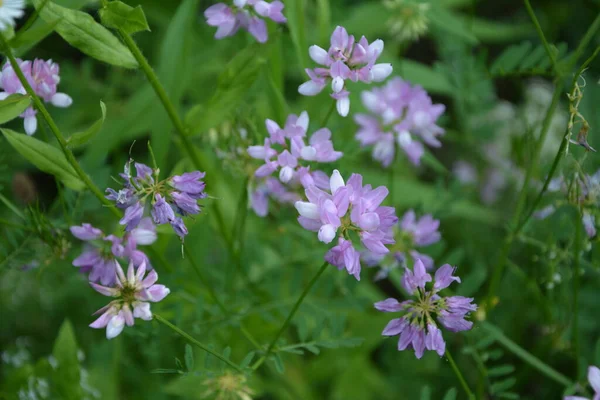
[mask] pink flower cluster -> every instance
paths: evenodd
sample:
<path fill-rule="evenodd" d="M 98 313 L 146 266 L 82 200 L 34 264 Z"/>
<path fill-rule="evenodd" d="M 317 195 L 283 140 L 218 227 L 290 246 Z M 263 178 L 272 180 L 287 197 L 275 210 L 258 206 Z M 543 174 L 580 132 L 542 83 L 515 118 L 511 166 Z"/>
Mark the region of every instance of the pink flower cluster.
<path fill-rule="evenodd" d="M 447 329 L 454 332 L 469 330 L 473 323 L 465 319 L 471 312 L 476 311 L 477 307 L 473 302 L 473 298 L 459 296 L 441 297 L 438 293 L 455 281 L 460 283 L 460 278 L 452 275 L 456 269 L 448 264 L 444 265 L 437 270 L 432 284 L 428 290 L 426 286 L 432 279 L 431 275 L 427 273 L 422 262 L 418 259 L 412 271 L 407 268 L 402 281 L 403 288 L 410 294 L 415 296 L 416 300 L 409 300 L 400 302 L 392 297 L 374 304 L 377 310 L 385 312 L 401 312 L 405 314 L 400 318 L 391 320 L 382 332 L 383 336 L 399 336 L 398 347 L 399 352 L 412 346 L 418 359 L 423 356 L 425 349 L 436 351 L 441 357 L 445 352 L 445 342 L 434 318 Z"/>
<path fill-rule="evenodd" d="M 265 140 L 263 145 L 248 147 L 247 152 L 253 158 L 264 160 L 264 164 L 255 171 L 255 177 L 260 178 L 268 177 L 278 170 L 280 182 L 287 183 L 294 179 L 300 181 L 303 186 L 309 186 L 314 184 L 315 174 L 310 172 L 309 168 L 300 166 L 298 161 L 319 162 L 332 162 L 337 160 L 344 154 L 334 150 L 329 129 L 322 128 L 313 133 L 307 145 L 304 140 L 307 132 L 309 121 L 308 114 L 304 111 L 298 116 L 292 114 L 288 118 L 283 129 L 274 121 L 267 119 L 266 126 L 269 136 Z M 277 145 L 279 149 L 275 149 L 271 145 Z M 324 174 L 318 173 L 317 179 Z"/>
<path fill-rule="evenodd" d="M 114 260 L 116 276 L 114 287 L 102 286 L 92 282 L 89 284 L 98 292 L 106 296 L 116 298 L 107 305 L 96 312 L 101 316 L 89 325 L 93 328 L 100 329 L 106 328 L 106 338 L 112 339 L 121 333 L 125 325 L 134 326 L 134 318 L 139 318 L 147 321 L 152 319 L 152 314 L 150 308 L 150 302 L 159 302 L 169 294 L 170 290 L 163 285 L 157 285 L 158 275 L 155 270 L 150 271 L 144 279 L 146 272 L 146 262 L 141 263 L 136 269 L 131 261 L 126 275 L 118 262 Z"/>
<path fill-rule="evenodd" d="M 72 103 L 71 97 L 64 93 L 57 92 L 57 87 L 60 81 L 59 70 L 59 65 L 51 60 L 36 59 L 33 61 L 25 61 L 18 59 L 17 61 L 24 75 L 34 91 L 43 101 L 62 108 L 69 107 Z M 10 64 L 6 63 L 3 67 L 0 79 L 0 85 L 4 90 L 0 95 L 0 100 L 5 100 L 10 94 L 27 94 L 18 77 Z M 29 107 L 21 114 L 21 118 L 24 118 L 24 126 L 25 132 L 29 135 L 33 135 L 37 129 L 37 121 L 36 117 L 37 111 L 33 107 Z"/>
<path fill-rule="evenodd" d="M 438 137 L 444 133 L 443 129 L 436 124 L 438 118 L 443 114 L 445 107 L 441 104 L 434 104 L 425 90 L 419 86 L 413 86 L 400 78 L 396 77 L 388 82 L 385 86 L 362 92 L 361 96 L 364 106 L 375 115 L 357 114 L 354 119 L 360 127 L 355 138 L 364 146 L 373 145 L 373 157 L 387 168 L 395 158 L 395 142 L 403 150 L 414 165 L 419 165 L 421 157 L 424 153 L 424 146 L 417 138 L 432 147 L 441 147 Z"/>
<path fill-rule="evenodd" d="M 138 249 L 136 245 L 149 245 L 155 242 L 157 238 L 156 229 L 150 218 L 144 218 L 136 228 L 129 232 L 122 238 L 112 235 L 106 235 L 100 230 L 87 223 L 77 226 L 72 226 L 70 230 L 74 237 L 86 242 L 83 253 L 73 261 L 73 265 L 80 268 L 80 272 L 89 274 L 88 279 L 92 282 L 99 282 L 105 285 L 114 285 L 116 278 L 115 263 L 117 259 L 124 259 L 138 266 L 144 263 L 150 268 L 150 262 L 145 253 Z"/>
<path fill-rule="evenodd" d="M 360 279 L 360 252 L 355 248 L 350 234 L 357 235 L 362 245 L 374 254 L 385 254 L 389 252 L 386 246 L 395 243 L 392 228 L 397 222 L 394 208 L 380 205 L 390 192 L 383 186 L 373 189 L 368 185 L 363 186 L 361 174 L 353 174 L 346 184 L 339 172 L 335 169 L 330 179 L 330 192 L 324 191 L 314 185 L 307 187 L 305 192 L 309 202 L 299 201 L 294 204 L 300 215 L 298 221 L 305 229 L 318 232 L 318 239 L 325 243 L 331 243 L 339 235 L 338 244 L 328 251 L 325 257 L 326 261 L 340 269 L 344 268 L 359 281 Z"/>
<path fill-rule="evenodd" d="M 392 72 L 392 66 L 388 63 L 375 64 L 383 50 L 384 44 L 379 38 L 370 44 L 364 36 L 356 43 L 354 36 L 348 34 L 345 28 L 337 26 L 331 37 L 329 51 L 313 44 L 309 49 L 309 55 L 316 63 L 323 66 L 306 70 L 310 80 L 302 84 L 298 89 L 300 95 L 313 96 L 321 92 L 327 85 L 331 86 L 332 92 L 331 97 L 336 100 L 336 107 L 339 114 L 344 117 L 348 115 L 350 106 L 349 92 L 346 86 L 346 79 L 354 82 L 361 81 L 367 83 L 384 81 Z"/>
<path fill-rule="evenodd" d="M 204 14 L 208 25 L 218 27 L 215 38 L 220 39 L 225 37 L 232 36 L 241 28 L 245 29 L 261 43 L 265 43 L 268 39 L 268 35 L 266 23 L 261 17 L 268 18 L 277 23 L 284 23 L 288 21 L 282 13 L 284 5 L 281 1 L 274 1 L 270 2 L 259 0 L 233 0 L 234 6 L 231 7 L 223 3 L 219 3 L 211 6 L 205 10 Z"/>

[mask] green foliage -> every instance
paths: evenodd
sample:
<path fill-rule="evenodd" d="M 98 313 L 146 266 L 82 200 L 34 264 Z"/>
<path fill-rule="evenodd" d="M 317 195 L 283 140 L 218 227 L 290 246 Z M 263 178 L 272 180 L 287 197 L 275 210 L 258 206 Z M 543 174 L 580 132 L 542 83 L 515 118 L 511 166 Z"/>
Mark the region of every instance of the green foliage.
<path fill-rule="evenodd" d="M 102 115 L 100 119 L 99 119 L 87 129 L 84 131 L 75 133 L 67 138 L 67 145 L 70 147 L 77 147 L 82 146 L 86 144 L 98 134 L 101 130 L 103 125 L 106 118 L 106 108 L 105 104 L 101 100 L 100 105 Z"/>
<path fill-rule="evenodd" d="M 5 99 L 0 101 L 0 124 L 3 124 L 17 117 L 27 109 L 31 103 L 31 100 L 28 96 L 15 94 L 9 96 Z"/>
<path fill-rule="evenodd" d="M 42 171 L 46 172 L 55 176 L 60 180 L 68 187 L 74 190 L 82 190 L 85 186 L 78 175 L 60 150 L 41 141 L 32 137 L 7 129 L 1 129 L 3 135 L 16 151 Z"/>
<path fill-rule="evenodd" d="M 142 31 L 150 31 L 150 28 L 147 22 L 146 17 L 141 6 L 139 5 L 134 8 L 120 1 L 111 1 L 106 6 L 99 10 L 100 17 L 103 24 L 108 27 L 116 29 L 121 29 L 126 33 L 131 34 Z"/>
<path fill-rule="evenodd" d="M 550 74 L 551 63 L 545 50 L 543 45 L 539 45 L 535 47 L 530 42 L 526 41 L 516 45 L 510 46 L 505 50 L 495 59 L 490 68 L 490 73 L 494 76 L 505 76 L 510 75 L 525 76 L 546 75 Z M 556 47 L 552 47 L 555 59 L 559 59 L 566 55 L 566 45 L 564 43 Z"/>
<path fill-rule="evenodd" d="M 129 50 L 109 31 L 98 23 L 87 13 L 66 8 L 49 1 L 45 4 L 44 0 L 33 0 L 34 4 L 38 10 L 41 18 L 47 23 L 53 25 L 56 32 L 60 35 L 70 44 L 89 56 L 104 62 L 117 66 L 128 68 L 137 68 L 137 62 Z"/>

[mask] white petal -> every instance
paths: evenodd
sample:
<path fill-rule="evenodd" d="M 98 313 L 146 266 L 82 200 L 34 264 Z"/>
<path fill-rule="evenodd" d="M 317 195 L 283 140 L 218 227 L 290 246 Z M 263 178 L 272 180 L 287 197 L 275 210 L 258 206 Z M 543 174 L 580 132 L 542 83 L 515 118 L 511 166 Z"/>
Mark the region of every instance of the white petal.
<path fill-rule="evenodd" d="M 393 69 L 392 65 L 388 63 L 384 64 L 377 64 L 373 66 L 370 72 L 370 76 L 372 81 L 377 82 L 381 82 L 385 80 L 392 73 Z"/>
<path fill-rule="evenodd" d="M 309 122 L 309 117 L 307 112 L 306 111 L 302 111 L 299 116 L 296 122 L 296 126 L 298 126 L 302 128 L 304 132 L 306 132 L 308 128 Z"/>
<path fill-rule="evenodd" d="M 310 219 L 319 219 L 319 209 L 317 205 L 309 202 L 298 201 L 295 203 L 295 207 L 301 216 Z"/>
<path fill-rule="evenodd" d="M 321 65 L 327 65 L 329 60 L 330 60 L 329 56 L 326 50 L 316 45 L 314 45 L 309 48 L 309 54 L 312 60 Z"/>
<path fill-rule="evenodd" d="M 318 234 L 318 238 L 321 242 L 326 243 L 330 243 L 335 238 L 336 234 L 336 228 L 334 228 L 334 226 L 330 224 L 327 224 L 322 226 L 319 230 Z"/>
<path fill-rule="evenodd" d="M 399 133 L 397 137 L 397 141 L 400 146 L 404 148 L 406 146 L 410 145 L 412 141 L 412 137 L 408 131 L 403 131 Z"/>
<path fill-rule="evenodd" d="M 350 106 L 350 101 L 349 97 L 344 97 L 342 98 L 337 100 L 336 105 L 337 110 L 339 115 L 343 117 L 345 117 L 348 115 Z"/>
<path fill-rule="evenodd" d="M 301 153 L 300 154 L 303 159 L 309 161 L 314 161 L 316 156 L 317 151 L 314 147 L 310 146 L 306 146 L 301 149 Z"/>
<path fill-rule="evenodd" d="M 316 83 L 311 80 L 304 83 L 299 86 L 298 91 L 301 94 L 307 96 L 314 96 L 321 92 L 323 90 L 323 86 Z"/>
<path fill-rule="evenodd" d="M 0 92 L 0 100 L 5 100 L 10 94 L 6 92 Z M 0 78 L 1 80 L 1 76 L 0 74 Z"/>
<path fill-rule="evenodd" d="M 338 76 L 338 77 L 333 78 L 331 86 L 333 91 L 333 92 L 338 93 L 344 88 L 344 79 Z"/>
<path fill-rule="evenodd" d="M 379 98 L 376 94 L 370 91 L 365 91 L 361 93 L 361 97 L 362 101 L 366 108 L 370 110 L 375 112 L 378 108 L 379 102 L 380 104 Z"/>
<path fill-rule="evenodd" d="M 124 318 L 120 315 L 119 315 L 112 317 L 108 324 L 106 330 L 106 335 L 107 339 L 111 339 L 117 336 L 121 333 L 123 329 L 125 324 Z"/>
<path fill-rule="evenodd" d="M 26 117 L 24 120 L 24 128 L 26 133 L 30 136 L 34 134 L 36 132 L 37 128 L 37 120 L 36 116 L 32 116 L 30 117 Z"/>
<path fill-rule="evenodd" d="M 73 102 L 72 98 L 71 97 L 64 93 L 57 93 L 52 96 L 51 102 L 54 106 L 64 108 L 69 107 Z"/>
<path fill-rule="evenodd" d="M 330 184 L 331 194 L 335 194 L 338 188 L 343 187 L 345 186 L 345 182 L 338 170 L 336 170 L 338 169 L 334 170 L 330 178 Z"/>
<path fill-rule="evenodd" d="M 383 51 L 384 47 L 384 43 L 382 39 L 377 39 L 369 45 L 368 51 L 369 55 L 376 56 L 376 57 L 380 55 Z"/>
<path fill-rule="evenodd" d="M 280 181 L 284 183 L 287 183 L 293 178 L 294 174 L 294 169 L 288 166 L 284 166 L 280 171 L 279 176 Z"/>

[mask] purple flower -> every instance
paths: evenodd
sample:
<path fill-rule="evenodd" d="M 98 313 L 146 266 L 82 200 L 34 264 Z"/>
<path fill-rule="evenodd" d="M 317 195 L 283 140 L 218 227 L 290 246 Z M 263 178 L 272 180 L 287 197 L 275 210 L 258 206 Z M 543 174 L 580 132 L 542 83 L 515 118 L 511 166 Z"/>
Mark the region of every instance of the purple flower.
<path fill-rule="evenodd" d="M 80 268 L 81 273 L 89 273 L 88 279 L 93 282 L 99 282 L 104 285 L 113 285 L 115 277 L 115 259 L 122 258 L 132 262 L 136 265 L 140 265 L 144 261 L 148 263 L 148 258 L 143 252 L 137 249 L 137 244 L 146 245 L 152 244 L 156 239 L 154 224 L 147 218 L 140 222 L 139 226 L 121 238 L 111 235 L 105 236 L 102 231 L 86 223 L 79 226 L 73 226 L 69 229 L 73 235 L 86 243 L 82 254 L 73 260 L 73 265 Z"/>
<path fill-rule="evenodd" d="M 367 83 L 384 81 L 392 72 L 392 64 L 374 64 L 383 51 L 383 41 L 379 39 L 369 44 L 364 36 L 356 43 L 354 36 L 348 34 L 345 28 L 338 26 L 331 35 L 329 51 L 313 44 L 309 49 L 309 55 L 320 67 L 306 70 L 310 80 L 302 84 L 298 89 L 300 95 L 313 96 L 319 93 L 329 84 L 332 90 L 331 97 L 336 100 L 336 107 L 339 114 L 344 117 L 348 115 L 350 106 L 349 93 L 346 89 L 346 80 L 354 82 L 361 81 Z"/>
<path fill-rule="evenodd" d="M 245 29 L 261 43 L 265 43 L 268 38 L 266 23 L 261 17 L 270 19 L 277 23 L 284 23 L 288 21 L 282 13 L 284 5 L 281 1 L 272 1 L 271 3 L 259 0 L 234 0 L 234 8 L 222 3 L 220 3 L 210 6 L 204 13 L 208 25 L 218 27 L 215 38 L 218 39 L 234 35 L 241 28 Z"/>
<path fill-rule="evenodd" d="M 591 387 L 594 391 L 594 395 L 593 400 L 600 400 L 600 369 L 595 366 L 589 366 L 588 373 L 587 377 Z M 575 396 L 567 396 L 562 400 L 591 400 L 585 397 Z"/>
<path fill-rule="evenodd" d="M 413 164 L 419 166 L 421 157 L 424 153 L 424 146 L 417 138 L 429 146 L 440 148 L 441 144 L 438 139 L 445 131 L 435 123 L 446 108 L 440 104 L 433 104 L 427 92 L 419 86 L 414 86 L 397 77 L 388 82 L 385 86 L 362 92 L 361 96 L 363 104 L 374 115 L 357 114 L 354 121 L 360 126 L 355 138 L 364 146 L 373 146 L 373 157 L 385 167 L 389 166 L 393 161 L 395 154 L 394 141 L 402 149 Z"/>
<path fill-rule="evenodd" d="M 309 121 L 309 115 L 304 111 L 298 116 L 290 114 L 283 129 L 274 121 L 267 119 L 266 126 L 269 136 L 262 145 L 249 146 L 246 151 L 250 157 L 264 161 L 264 164 L 257 168 L 254 174 L 256 178 L 266 178 L 279 170 L 279 180 L 286 184 L 294 181 L 299 182 L 305 187 L 314 184 L 314 174 L 309 172 L 307 167 L 301 165 L 302 161 L 327 162 L 334 162 L 344 154 L 334 150 L 330 131 L 325 128 L 320 129 L 313 133 L 307 146 L 304 140 L 308 129 Z M 278 148 L 273 148 L 272 145 Z"/>
<path fill-rule="evenodd" d="M 438 230 L 439 226 L 439 220 L 434 219 L 431 215 L 427 214 L 417 220 L 414 210 L 410 210 L 405 213 L 401 221 L 400 226 L 401 230 L 411 236 L 414 244 L 419 247 L 426 246 L 436 243 L 442 238 Z"/>
<path fill-rule="evenodd" d="M 445 353 L 445 342 L 434 318 L 437 316 L 437 321 L 447 329 L 454 332 L 471 329 L 473 323 L 466 320 L 470 313 L 476 311 L 477 306 L 472 303 L 473 299 L 460 296 L 443 297 L 439 295 L 439 291 L 445 289 L 454 281 L 460 282 L 459 278 L 452 275 L 456 269 L 447 264 L 441 267 L 436 271 L 433 281 L 433 285 L 427 285 L 432 279 L 421 262 L 417 260 L 414 271 L 406 270 L 402 283 L 407 292 L 416 297 L 416 300 L 408 300 L 401 303 L 392 298 L 376 303 L 375 308 L 380 311 L 387 312 L 400 312 L 404 314 L 401 318 L 391 320 L 382 332 L 382 336 L 399 336 L 398 343 L 398 350 L 402 351 L 410 347 L 414 349 L 416 358 L 420 359 L 423 355 L 425 349 L 436 351 L 440 357 Z"/>
<path fill-rule="evenodd" d="M 156 285 L 158 274 L 152 269 L 144 279 L 146 272 L 146 262 L 140 265 L 135 269 L 134 264 L 130 261 L 126 276 L 118 262 L 114 260 L 115 276 L 115 285 L 103 286 L 90 282 L 93 289 L 106 296 L 116 298 L 107 305 L 96 312 L 101 315 L 93 322 L 89 326 L 96 329 L 106 328 L 106 339 L 112 339 L 121 333 L 125 325 L 134 326 L 134 318 L 139 318 L 147 321 L 152 319 L 149 302 L 159 302 L 169 294 L 170 290 L 163 285 Z"/>
<path fill-rule="evenodd" d="M 293 204 L 301 198 L 295 193 L 289 190 L 287 186 L 283 185 L 280 181 L 275 178 L 269 177 L 254 190 L 252 192 L 250 196 L 250 205 L 256 214 L 261 217 L 265 217 L 268 213 L 269 199 L 272 199 L 281 204 Z"/>
<path fill-rule="evenodd" d="M 198 214 L 201 210 L 197 200 L 207 197 L 205 190 L 205 184 L 202 180 L 206 173 L 195 171 L 173 176 L 157 182 L 159 173 L 158 169 L 154 170 L 146 165 L 139 163 L 134 164 L 136 173 L 135 177 L 131 176 L 130 161 L 125 164 L 124 172 L 119 175 L 124 179 L 123 188 L 118 191 L 108 188 L 106 198 L 114 202 L 120 208 L 125 208 L 125 213 L 119 224 L 126 226 L 126 231 L 131 232 L 138 228 L 145 215 L 149 213 L 156 224 L 170 224 L 178 235 L 183 238 L 188 232 L 182 219 L 177 219 L 177 215 L 184 216 L 192 214 Z M 143 241 L 156 236 L 155 230 L 149 231 L 142 226 L 136 236 L 140 236 Z"/>
<path fill-rule="evenodd" d="M 57 92 L 57 87 L 60 81 L 59 70 L 59 65 L 50 60 L 35 59 L 33 62 L 17 59 L 20 68 L 35 93 L 39 97 L 45 102 L 61 108 L 69 107 L 72 103 L 71 97 L 64 93 Z M 27 93 L 9 62 L 3 66 L 0 81 L 0 85 L 4 90 L 0 95 L 0 101 L 5 99 L 12 94 L 25 94 Z M 33 107 L 29 107 L 21 114 L 21 118 L 24 118 L 24 126 L 25 130 L 28 135 L 33 135 L 37 129 L 36 111 Z"/>
<path fill-rule="evenodd" d="M 298 221 L 306 229 L 318 232 L 318 238 L 321 242 L 330 243 L 339 235 L 338 244 L 327 253 L 326 260 L 339 268 L 344 268 L 358 279 L 360 272 L 360 254 L 355 248 L 347 233 L 350 229 L 357 233 L 363 246 L 373 253 L 378 254 L 385 254 L 389 252 L 386 246 L 395 243 L 392 228 L 397 222 L 394 209 L 390 207 L 380 206 L 388 193 L 388 189 L 382 186 L 372 190 L 370 185 L 362 186 L 362 176 L 354 173 L 346 183 L 338 171 L 334 170 L 329 183 L 329 192 L 322 190 L 314 185 L 307 187 L 305 191 L 308 201 L 296 201 L 295 206 L 299 213 Z"/>

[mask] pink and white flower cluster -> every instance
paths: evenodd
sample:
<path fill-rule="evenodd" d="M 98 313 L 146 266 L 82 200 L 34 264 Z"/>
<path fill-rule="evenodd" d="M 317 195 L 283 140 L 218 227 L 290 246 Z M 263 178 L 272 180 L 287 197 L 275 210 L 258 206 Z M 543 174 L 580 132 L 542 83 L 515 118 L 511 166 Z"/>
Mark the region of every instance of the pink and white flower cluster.
<path fill-rule="evenodd" d="M 220 39 L 225 37 L 232 36 L 241 28 L 245 29 L 261 43 L 265 43 L 268 39 L 268 35 L 266 23 L 261 17 L 268 18 L 277 23 L 284 23 L 288 21 L 282 13 L 284 5 L 280 0 L 270 2 L 259 0 L 233 0 L 233 6 L 229 6 L 224 3 L 220 3 L 210 6 L 204 13 L 208 25 L 218 27 L 215 38 Z"/>
<path fill-rule="evenodd" d="M 363 186 L 361 174 L 353 174 L 346 184 L 338 171 L 335 169 L 330 179 L 330 192 L 324 191 L 313 185 L 306 188 L 305 192 L 309 202 L 299 201 L 294 204 L 299 213 L 298 221 L 304 228 L 318 233 L 318 238 L 321 242 L 330 243 L 338 236 L 338 244 L 331 249 L 325 256 L 325 260 L 340 269 L 344 268 L 359 281 L 360 279 L 360 253 L 355 247 L 350 234 L 357 235 L 363 246 L 373 253 L 378 254 L 385 254 L 389 252 L 386 246 L 395 243 L 392 228 L 398 221 L 393 207 L 380 206 L 390 191 L 383 185 L 373 190 L 370 184 Z"/>
<path fill-rule="evenodd" d="M 384 81 L 392 72 L 392 65 L 388 63 L 376 63 L 384 48 L 383 40 L 378 39 L 370 44 L 364 36 L 356 43 L 354 36 L 348 34 L 345 28 L 338 26 L 331 35 L 330 48 L 326 50 L 316 45 L 309 47 L 309 55 L 316 63 L 323 66 L 312 69 L 305 69 L 311 79 L 299 86 L 298 90 L 301 95 L 314 96 L 321 92 L 329 84 L 332 90 L 331 97 L 336 100 L 336 107 L 339 114 L 344 117 L 348 115 L 350 106 L 349 92 L 346 86 L 346 79 L 354 82 L 361 81 L 367 83 Z"/>
<path fill-rule="evenodd" d="M 409 294 L 415 296 L 417 300 L 408 300 L 401 302 L 393 298 L 389 298 L 383 301 L 375 303 L 375 308 L 380 311 L 387 312 L 401 312 L 405 314 L 400 318 L 391 320 L 382 332 L 383 336 L 399 336 L 398 347 L 399 352 L 412 346 L 418 359 L 423 356 L 425 349 L 436 351 L 440 356 L 444 356 L 446 344 L 436 323 L 435 316 L 440 324 L 452 332 L 457 332 L 471 329 L 473 323 L 465 319 L 472 312 L 476 311 L 477 305 L 473 304 L 474 299 L 461 296 L 442 297 L 438 293 L 449 286 L 453 282 L 461 282 L 460 278 L 453 275 L 455 268 L 448 264 L 444 265 L 437 270 L 432 284 L 427 288 L 427 284 L 432 282 L 432 278 L 421 261 L 417 260 L 414 267 L 414 272 L 407 268 L 401 284 Z"/>
<path fill-rule="evenodd" d="M 385 167 L 391 164 L 395 156 L 395 142 L 405 152 L 409 160 L 415 165 L 419 165 L 424 152 L 424 147 L 421 141 L 432 147 L 441 147 L 438 137 L 444 134 L 444 129 L 436 125 L 438 118 L 444 113 L 445 106 L 441 104 L 434 104 L 425 90 L 419 86 L 414 86 L 398 77 L 388 82 L 385 86 L 362 92 L 361 97 L 364 105 L 373 115 L 357 114 L 354 119 L 360 127 L 355 138 L 364 146 L 373 146 L 373 157 Z"/>
<path fill-rule="evenodd" d="M 134 318 L 139 318 L 147 321 L 152 319 L 152 314 L 150 308 L 150 302 L 158 302 L 165 298 L 171 291 L 163 285 L 157 285 L 158 275 L 154 269 L 146 275 L 146 262 L 141 263 L 135 270 L 134 263 L 130 261 L 126 276 L 118 262 L 114 261 L 116 274 L 114 286 L 109 287 L 90 282 L 91 286 L 98 292 L 106 296 L 116 298 L 107 305 L 96 312 L 101 316 L 89 325 L 93 328 L 100 329 L 106 328 L 106 338 L 112 339 L 121 333 L 125 325 L 134 326 Z"/>
<path fill-rule="evenodd" d="M 35 93 L 45 102 L 61 108 L 69 107 L 72 103 L 71 97 L 66 94 L 57 91 L 57 87 L 60 81 L 59 70 L 59 65 L 51 60 L 36 59 L 33 61 L 25 61 L 17 59 L 20 68 Z M 4 91 L 0 93 L 0 100 L 5 100 L 10 94 L 21 94 L 25 95 L 26 91 L 9 62 L 3 66 L 0 81 L 0 85 Z M 37 111 L 32 107 L 28 107 L 20 116 L 24 121 L 24 129 L 28 135 L 33 135 L 37 129 L 37 121 L 36 117 Z"/>

